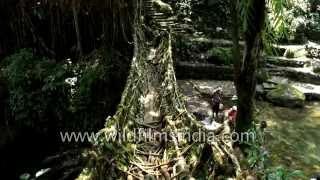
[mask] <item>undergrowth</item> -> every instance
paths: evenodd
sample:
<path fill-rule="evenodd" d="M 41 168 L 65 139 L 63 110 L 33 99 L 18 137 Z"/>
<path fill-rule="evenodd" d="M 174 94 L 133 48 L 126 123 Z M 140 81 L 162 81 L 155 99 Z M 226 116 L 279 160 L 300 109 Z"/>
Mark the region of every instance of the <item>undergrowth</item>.
<path fill-rule="evenodd" d="M 1 75 L 8 85 L 9 95 L 7 102 L 9 109 L 8 121 L 11 126 L 18 127 L 35 129 L 42 133 L 48 133 L 47 130 L 50 129 L 54 132 L 58 130 L 78 130 L 95 131 L 103 126 L 105 117 L 115 111 L 116 104 L 120 101 L 120 97 L 126 78 L 127 67 L 121 57 L 107 50 L 107 48 L 101 48 L 85 58 L 81 61 L 73 62 L 70 58 L 58 63 L 56 61 L 43 57 L 39 57 L 34 54 L 31 49 L 22 49 L 4 59 L 1 65 Z"/>
<path fill-rule="evenodd" d="M 280 165 L 275 167 L 271 165 L 269 154 L 270 154 L 266 148 L 265 145 L 269 139 L 265 139 L 264 131 L 258 125 L 254 125 L 249 131 L 249 133 L 253 133 L 255 138 L 252 138 L 247 141 L 241 143 L 246 147 L 244 151 L 245 153 L 245 161 L 242 161 L 243 165 L 249 169 L 249 170 L 254 172 L 259 178 L 266 180 L 285 180 L 305 178 L 303 172 L 299 170 L 294 170 L 286 168 Z"/>

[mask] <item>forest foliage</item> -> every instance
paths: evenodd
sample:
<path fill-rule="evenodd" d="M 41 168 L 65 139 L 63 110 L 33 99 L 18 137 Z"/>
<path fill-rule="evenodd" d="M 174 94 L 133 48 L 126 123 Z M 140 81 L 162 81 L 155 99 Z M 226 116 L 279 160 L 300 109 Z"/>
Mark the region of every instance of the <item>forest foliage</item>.
<path fill-rule="evenodd" d="M 9 94 L 5 101 L 6 108 L 5 123 L 8 127 L 32 129 L 42 134 L 59 130 L 80 130 L 95 131 L 102 128 L 107 117 L 115 112 L 128 75 L 130 60 L 133 54 L 132 33 L 132 2 L 123 0 L 115 1 L 71 1 L 39 1 L 25 0 L 15 1 L 5 0 L 0 2 L 0 48 L 1 68 L 0 77 L 8 89 Z M 175 8 L 180 8 L 177 15 L 181 20 L 194 22 L 191 31 L 175 38 L 174 46 L 182 51 L 173 55 L 176 59 L 201 60 L 201 62 L 227 66 L 234 64 L 231 47 L 212 47 L 211 43 L 195 42 L 187 38 L 197 36 L 208 38 L 231 38 L 231 31 L 232 25 L 230 8 L 230 1 L 199 0 L 193 1 L 186 0 L 179 3 L 175 1 Z M 268 5 L 268 18 L 266 23 L 265 42 L 270 43 L 305 43 L 308 39 L 314 41 L 320 41 L 320 2 L 316 0 L 305 1 L 301 0 L 283 1 Z M 259 170 L 264 162 L 265 152 L 261 150 L 259 142 L 252 142 L 248 154 L 249 166 Z M 291 176 L 291 172 L 278 168 L 269 172 L 270 177 Z M 320 72 L 317 68 L 314 72 Z M 244 30 L 243 26 L 240 31 Z"/>
<path fill-rule="evenodd" d="M 126 79 L 124 75 L 127 71 L 126 66 L 123 61 L 119 60 L 116 55 L 110 56 L 111 53 L 103 54 L 105 49 L 100 49 L 87 58 L 95 58 L 97 61 L 81 61 L 75 64 L 69 59 L 64 62 L 57 63 L 53 60 L 35 55 L 31 49 L 23 49 L 4 59 L 2 63 L 2 77 L 6 79 L 6 83 L 10 92 L 8 100 L 8 104 L 10 115 L 10 119 L 9 123 L 11 126 L 33 128 L 42 133 L 46 133 L 47 128 L 64 129 L 79 129 L 94 130 L 99 127 L 103 126 L 105 117 L 110 113 L 115 111 L 115 105 L 119 100 L 121 90 Z"/>

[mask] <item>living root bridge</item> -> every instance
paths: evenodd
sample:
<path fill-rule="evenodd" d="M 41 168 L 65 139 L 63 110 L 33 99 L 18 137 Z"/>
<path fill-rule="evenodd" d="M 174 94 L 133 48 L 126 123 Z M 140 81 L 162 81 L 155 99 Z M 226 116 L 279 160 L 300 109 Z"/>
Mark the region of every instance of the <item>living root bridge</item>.
<path fill-rule="evenodd" d="M 208 131 L 186 110 L 185 104 L 181 95 L 178 90 L 173 64 L 171 46 L 171 34 L 165 31 L 153 30 L 151 38 L 146 38 L 147 26 L 143 22 L 141 12 L 142 2 L 138 1 L 136 11 L 134 41 L 135 49 L 130 72 L 124 92 L 116 113 L 113 117 L 109 117 L 106 122 L 105 128 L 100 131 L 99 141 L 95 144 L 93 150 L 89 153 L 90 157 L 90 161 L 78 179 L 166 179 L 199 178 L 212 179 L 218 176 L 236 178 L 240 179 L 241 172 L 238 160 L 233 154 L 232 144 L 226 141 L 222 138 L 226 133 L 230 133 L 226 124 L 225 130 L 218 132 L 213 132 L 217 135 L 214 141 L 202 142 L 194 142 L 187 139 L 187 137 L 178 137 L 179 132 L 186 132 L 190 134 L 194 132 L 198 132 L 199 128 L 204 132 Z M 157 138 L 150 140 L 138 140 L 134 142 L 126 141 L 118 141 L 108 142 L 104 137 L 108 134 L 116 133 L 120 131 L 126 132 L 128 137 L 133 137 L 135 130 L 141 128 L 146 128 L 155 133 L 167 132 L 169 138 Z"/>

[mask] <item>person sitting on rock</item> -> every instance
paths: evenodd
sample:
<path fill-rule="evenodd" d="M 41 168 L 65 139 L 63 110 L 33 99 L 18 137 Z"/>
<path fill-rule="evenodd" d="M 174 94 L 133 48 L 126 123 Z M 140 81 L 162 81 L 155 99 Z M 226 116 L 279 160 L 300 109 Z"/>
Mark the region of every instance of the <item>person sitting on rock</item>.
<path fill-rule="evenodd" d="M 218 117 L 218 116 L 220 109 L 221 105 L 222 107 L 222 101 L 223 95 L 222 88 L 220 87 L 218 87 L 216 91 L 213 93 L 211 101 L 212 101 L 212 107 L 213 115 L 214 117 Z"/>

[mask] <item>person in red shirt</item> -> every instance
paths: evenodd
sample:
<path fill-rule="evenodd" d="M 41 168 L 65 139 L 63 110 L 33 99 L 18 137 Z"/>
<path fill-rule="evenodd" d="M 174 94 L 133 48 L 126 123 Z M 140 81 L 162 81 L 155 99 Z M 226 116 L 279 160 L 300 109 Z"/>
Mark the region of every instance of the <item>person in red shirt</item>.
<path fill-rule="evenodd" d="M 228 114 L 228 118 L 229 122 L 233 125 L 235 125 L 237 113 L 237 106 L 233 106 L 229 111 Z"/>

